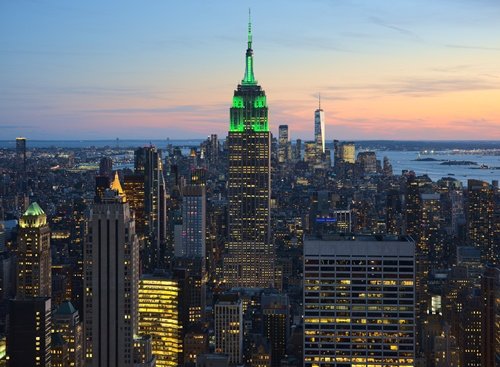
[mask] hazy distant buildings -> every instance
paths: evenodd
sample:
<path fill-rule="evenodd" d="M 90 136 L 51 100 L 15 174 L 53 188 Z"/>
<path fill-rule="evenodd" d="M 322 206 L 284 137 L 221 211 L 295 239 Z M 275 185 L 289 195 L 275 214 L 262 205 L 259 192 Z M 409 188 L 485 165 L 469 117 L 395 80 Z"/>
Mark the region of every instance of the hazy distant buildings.
<path fill-rule="evenodd" d="M 357 160 L 358 163 L 361 169 L 363 174 L 376 174 L 377 172 L 377 160 L 375 152 L 372 152 L 368 151 L 366 152 L 362 152 L 358 153 Z"/>
<path fill-rule="evenodd" d="M 16 140 L 16 156 L 17 182 L 17 186 L 18 194 L 26 194 L 27 188 L 27 176 L 26 178 L 27 170 L 27 159 L 26 142 L 26 138 L 22 137 L 18 137 Z"/>
<path fill-rule="evenodd" d="M 335 150 L 334 154 L 335 160 L 335 166 L 339 163 L 347 163 L 354 164 L 356 160 L 355 148 L 355 144 L 352 142 L 338 142 L 335 146 Z"/>
<path fill-rule="evenodd" d="M 265 93 L 254 78 L 251 24 L 249 22 L 248 37 L 248 47 L 246 53 L 246 68 L 244 77 L 234 93 L 232 106 L 230 110 L 230 129 L 227 140 L 229 159 L 228 188 L 229 210 L 229 239 L 226 247 L 227 253 L 224 259 L 224 280 L 228 286 L 253 287 L 267 287 L 274 283 L 274 253 L 270 235 L 270 192 L 271 188 L 270 175 L 270 148 L 271 144 L 268 120 L 268 110 Z"/>
<path fill-rule="evenodd" d="M 413 366 L 415 362 L 415 286 L 414 282 L 415 272 L 414 243 L 408 238 L 361 237 L 340 240 L 306 240 L 304 244 L 304 366 L 365 366 L 370 365 Z"/>
<path fill-rule="evenodd" d="M 280 163 L 284 163 L 288 161 L 291 157 L 289 137 L 289 132 L 288 125 L 280 125 L 279 127 L 278 140 L 278 162 Z"/>
<path fill-rule="evenodd" d="M 111 158 L 109 157 L 102 157 L 99 163 L 99 175 L 101 176 L 105 176 L 109 178 L 113 177 L 112 176 L 113 166 L 113 162 Z"/>

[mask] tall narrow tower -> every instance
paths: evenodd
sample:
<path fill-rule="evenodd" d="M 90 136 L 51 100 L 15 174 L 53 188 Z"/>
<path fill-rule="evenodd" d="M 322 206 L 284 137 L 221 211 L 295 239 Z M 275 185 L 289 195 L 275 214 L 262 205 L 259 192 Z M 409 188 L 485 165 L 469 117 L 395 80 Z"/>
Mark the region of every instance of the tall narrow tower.
<path fill-rule="evenodd" d="M 273 267 L 274 259 L 273 249 L 270 240 L 270 135 L 268 123 L 268 110 L 265 93 L 254 78 L 251 23 L 249 19 L 248 30 L 248 45 L 246 53 L 246 68 L 244 77 L 241 83 L 234 92 L 233 101 L 230 111 L 230 130 L 228 134 L 229 162 L 228 196 L 229 200 L 229 240 L 227 246 L 227 254 L 224 260 L 224 279 L 229 286 L 252 287 L 267 287 L 273 283 L 274 273 Z"/>
<path fill-rule="evenodd" d="M 318 109 L 315 110 L 315 140 L 317 152 L 318 155 L 325 153 L 325 129 L 324 112 L 321 106 L 321 100 L 319 96 L 318 103 Z"/>
<path fill-rule="evenodd" d="M 137 298 L 139 278 L 139 246 L 135 230 L 135 223 L 117 175 L 111 187 L 106 191 L 100 202 L 96 202 L 92 207 L 88 221 L 88 231 L 84 254 L 85 286 L 85 351 L 87 364 L 96 367 L 104 366 L 115 367 L 133 367 L 133 338 L 137 333 Z"/>
<path fill-rule="evenodd" d="M 20 219 L 19 224 L 18 268 L 17 295 L 17 299 L 24 299 L 34 297 L 51 297 L 51 264 L 50 241 L 50 230 L 47 221 L 47 217 L 45 213 L 36 202 L 33 202 Z"/>

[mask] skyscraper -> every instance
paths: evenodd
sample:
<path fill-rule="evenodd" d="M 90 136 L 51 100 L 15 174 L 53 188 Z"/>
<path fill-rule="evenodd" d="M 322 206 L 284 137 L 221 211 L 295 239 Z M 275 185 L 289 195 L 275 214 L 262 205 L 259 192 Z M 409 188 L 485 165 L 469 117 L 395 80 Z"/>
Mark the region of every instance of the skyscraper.
<path fill-rule="evenodd" d="M 225 354 L 229 356 L 229 363 L 232 365 L 237 365 L 242 363 L 243 345 L 243 313 L 242 302 L 238 294 L 229 294 L 221 296 L 214 309 L 215 343 L 216 352 Z"/>
<path fill-rule="evenodd" d="M 52 319 L 53 331 L 60 334 L 68 344 L 68 367 L 83 367 L 83 329 L 79 317 L 79 312 L 74 307 L 70 301 L 64 301 L 53 314 Z"/>
<path fill-rule="evenodd" d="M 92 206 L 88 223 L 88 231 L 84 252 L 85 298 L 84 306 L 85 316 L 85 326 L 86 360 L 93 366 L 131 367 L 133 362 L 133 338 L 137 331 L 137 299 L 139 250 L 134 221 L 130 213 L 129 205 L 119 182 L 116 177 L 110 189 L 106 191 L 103 198 Z"/>
<path fill-rule="evenodd" d="M 47 223 L 47 217 L 45 213 L 36 202 L 33 202 L 19 220 L 18 260 L 17 299 L 26 299 L 32 297 L 51 297 L 51 260 L 50 237 L 50 229 Z"/>
<path fill-rule="evenodd" d="M 289 140 L 289 136 L 288 125 L 281 125 L 280 124 L 279 129 L 278 154 L 278 162 L 280 163 L 284 163 L 288 161 L 289 157 L 289 150 L 290 145 Z"/>
<path fill-rule="evenodd" d="M 414 366 L 415 358 L 415 290 L 414 281 L 415 273 L 414 242 L 409 238 L 389 238 L 360 236 L 355 238 L 350 237 L 342 240 L 307 240 L 304 244 L 304 366 Z"/>
<path fill-rule="evenodd" d="M 500 264 L 500 244 L 495 241 L 494 206 L 494 187 L 486 182 L 478 180 L 470 179 L 468 182 L 468 205 L 467 212 L 468 240 L 471 245 L 481 249 L 481 260 L 495 264 Z"/>
<path fill-rule="evenodd" d="M 179 357 L 182 351 L 181 326 L 179 320 L 179 287 L 177 281 L 173 279 L 165 274 L 142 275 L 139 286 L 139 320 L 138 324 L 139 332 L 143 335 L 151 335 L 152 339 L 152 349 L 153 353 L 156 357 L 156 366 L 177 366 L 179 363 Z"/>
<path fill-rule="evenodd" d="M 25 367 L 27 366 L 46 367 L 51 367 L 51 300 L 47 297 L 31 297 L 23 300 L 17 299 L 9 301 L 9 325 L 7 335 L 7 345 L 8 367 Z"/>
<path fill-rule="evenodd" d="M 271 355 L 271 367 L 278 367 L 281 365 L 281 361 L 285 356 L 286 352 L 286 348 L 289 332 L 290 320 L 289 300 L 287 294 L 263 294 L 261 302 L 262 303 L 263 323 L 263 334 L 269 340 Z"/>
<path fill-rule="evenodd" d="M 99 175 L 102 176 L 106 176 L 110 178 L 111 178 L 112 174 L 113 166 L 113 162 L 111 158 L 109 157 L 104 157 L 100 159 L 99 168 Z"/>
<path fill-rule="evenodd" d="M 224 279 L 229 286 L 256 287 L 267 287 L 274 282 L 274 255 L 270 237 L 270 135 L 268 121 L 268 110 L 265 93 L 254 78 L 251 21 L 248 22 L 248 47 L 246 53 L 246 68 L 244 78 L 235 91 L 230 112 L 230 130 L 228 134 L 229 165 L 228 186 L 229 210 L 229 240 L 227 244 L 227 254 L 224 259 Z"/>
<path fill-rule="evenodd" d="M 317 152 L 318 156 L 325 153 L 325 129 L 324 112 L 321 106 L 321 100 L 319 97 L 319 102 L 318 109 L 315 110 L 315 133 L 314 133 Z"/>
<path fill-rule="evenodd" d="M 144 212 L 145 224 L 144 251 L 141 256 L 143 262 L 143 266 L 146 272 L 151 272 L 156 268 L 160 266 L 162 261 L 162 255 L 165 244 L 166 222 L 166 198 L 165 191 L 166 187 L 163 172 L 163 166 L 161 153 L 154 146 L 138 148 L 135 152 L 135 175 L 140 175 L 144 177 Z"/>
<path fill-rule="evenodd" d="M 492 366 L 499 363 L 500 359 L 500 268 L 488 265 L 485 270 L 481 282 L 481 289 L 483 305 L 482 320 L 482 349 L 481 353 L 482 361 L 482 366 Z"/>
<path fill-rule="evenodd" d="M 183 188 L 182 216 L 183 220 L 181 244 L 175 248 L 175 255 L 179 257 L 194 257 L 205 260 L 205 241 L 206 235 L 205 231 L 206 213 L 206 200 L 205 187 L 197 185 L 189 185 Z"/>

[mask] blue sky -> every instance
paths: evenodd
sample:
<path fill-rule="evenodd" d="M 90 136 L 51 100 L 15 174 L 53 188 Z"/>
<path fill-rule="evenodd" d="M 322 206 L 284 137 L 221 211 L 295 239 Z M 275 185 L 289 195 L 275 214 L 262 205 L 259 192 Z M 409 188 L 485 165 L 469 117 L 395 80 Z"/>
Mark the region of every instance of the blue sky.
<path fill-rule="evenodd" d="M 500 0 L 440 0 L 264 1 L 48 1 L 4 0 L 0 4 L 0 139 L 12 139 L 21 134 L 33 139 L 178 138 L 203 137 L 212 132 L 225 136 L 229 124 L 228 113 L 232 92 L 243 76 L 247 13 L 252 7 L 256 77 L 267 93 L 273 131 L 279 124 L 288 123 L 293 137 L 312 138 L 313 120 L 317 92 L 321 92 L 327 121 L 327 137 L 345 139 L 500 138 Z"/>

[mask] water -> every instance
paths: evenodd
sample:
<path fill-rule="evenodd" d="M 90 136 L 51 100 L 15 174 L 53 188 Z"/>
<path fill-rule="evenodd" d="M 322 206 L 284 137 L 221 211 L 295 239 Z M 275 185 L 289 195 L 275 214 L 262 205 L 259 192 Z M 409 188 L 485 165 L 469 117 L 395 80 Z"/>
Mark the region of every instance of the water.
<path fill-rule="evenodd" d="M 376 151 L 377 158 L 382 160 L 384 156 L 388 157 L 393 167 L 394 174 L 401 174 L 401 170 L 412 170 L 419 175 L 427 174 L 434 182 L 444 177 L 452 177 L 462 181 L 465 185 L 468 179 L 477 179 L 489 182 L 500 179 L 500 169 L 480 169 L 479 167 L 484 164 L 489 167 L 496 167 L 500 168 L 500 156 L 496 156 L 461 154 L 452 154 L 448 152 L 436 152 L 430 155 L 423 155 L 419 158 L 433 158 L 439 160 L 464 161 L 470 161 L 475 162 L 479 165 L 471 166 L 454 165 L 456 166 L 441 165 L 442 161 L 415 161 L 419 156 L 418 151 Z"/>

